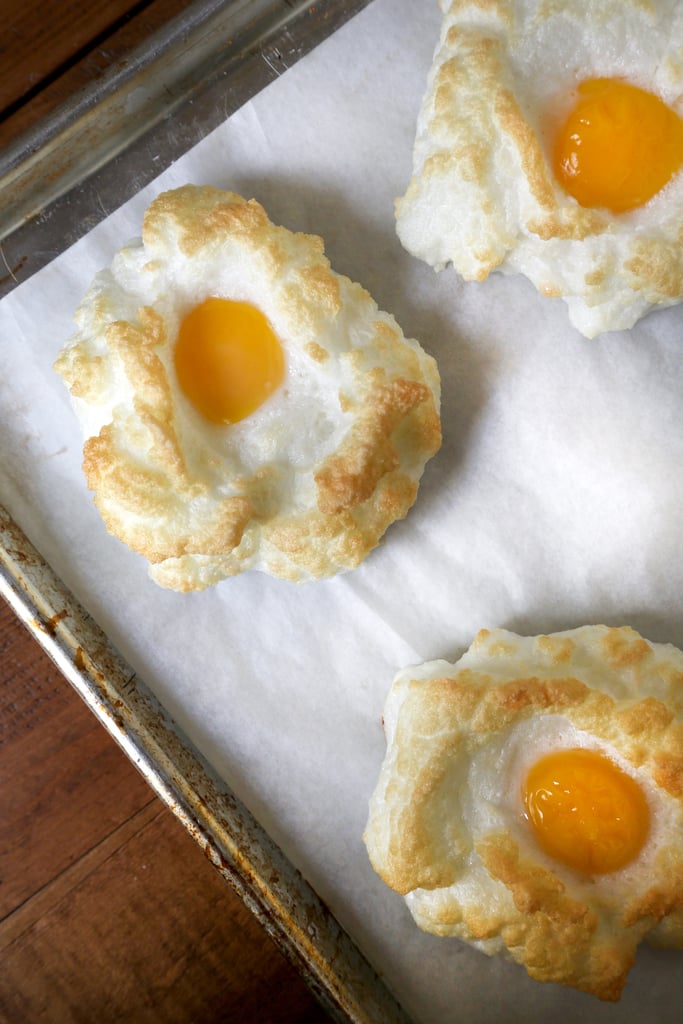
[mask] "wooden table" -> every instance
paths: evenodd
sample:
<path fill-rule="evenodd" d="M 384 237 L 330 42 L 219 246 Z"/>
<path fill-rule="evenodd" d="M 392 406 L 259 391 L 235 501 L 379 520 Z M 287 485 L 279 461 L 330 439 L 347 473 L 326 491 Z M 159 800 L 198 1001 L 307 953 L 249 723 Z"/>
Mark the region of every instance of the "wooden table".
<path fill-rule="evenodd" d="M 162 804 L 6 605 L 0 601 L 0 1002 L 0 1024 L 106 1024 L 110 1022 L 165 1024 L 320 1022 L 328 1019 L 294 970 L 169 811 Z M 108 0 L 103 5 L 70 0 L 0 0 L 3 31 L 0 41 L 0 146 L 5 146 L 76 91 L 84 87 L 158 27 L 189 5 L 189 0 Z"/>

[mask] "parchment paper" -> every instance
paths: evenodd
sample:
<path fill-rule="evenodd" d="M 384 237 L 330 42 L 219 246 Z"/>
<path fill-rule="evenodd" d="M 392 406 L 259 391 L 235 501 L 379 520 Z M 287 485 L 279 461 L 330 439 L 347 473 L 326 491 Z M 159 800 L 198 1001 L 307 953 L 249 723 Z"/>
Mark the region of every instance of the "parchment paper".
<path fill-rule="evenodd" d="M 635 1021 L 678 1022 L 683 994 L 683 954 L 641 951 L 620 1005 L 611 1006 L 560 987 L 532 983 L 521 968 L 417 931 L 400 897 L 388 891 L 370 869 L 361 837 L 384 749 L 382 705 L 396 669 L 428 658 L 458 658 L 480 627 L 501 626 L 533 634 L 595 622 L 632 625 L 653 640 L 683 644 L 679 599 L 683 589 L 680 543 L 683 490 L 683 307 L 650 315 L 632 331 L 585 341 L 570 327 L 562 301 L 542 299 L 524 279 L 494 276 L 482 284 L 462 284 L 451 270 L 438 275 L 403 252 L 394 233 L 393 200 L 408 183 L 415 122 L 438 32 L 439 10 L 431 0 L 377 0 L 254 99 L 146 189 L 0 304 L 1 497 L 25 531 L 199 747 L 290 856 L 384 976 L 408 1012 L 421 1022 Z M 391 527 L 382 546 L 355 572 L 321 583 L 296 586 L 251 573 L 194 596 L 163 591 L 148 580 L 143 561 L 106 533 L 80 475 L 81 440 L 65 388 L 50 367 L 72 329 L 72 314 L 93 276 L 130 237 L 139 235 L 142 212 L 156 192 L 188 181 L 225 187 L 262 201 L 274 221 L 323 236 L 334 268 L 361 282 L 438 361 L 442 375 L 444 446 L 425 473 L 417 503 L 406 521 Z"/>

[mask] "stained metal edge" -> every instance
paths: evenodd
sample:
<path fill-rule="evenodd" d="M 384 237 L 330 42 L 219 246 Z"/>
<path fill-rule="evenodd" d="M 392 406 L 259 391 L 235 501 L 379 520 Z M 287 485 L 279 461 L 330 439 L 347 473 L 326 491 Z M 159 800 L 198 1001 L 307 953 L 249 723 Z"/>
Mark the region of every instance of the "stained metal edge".
<path fill-rule="evenodd" d="M 370 0 L 243 0 L 199 0 L 104 77 L 95 90 L 81 94 L 54 112 L 42 125 L 21 139 L 0 160 L 0 296 L 7 293 L 59 254 L 160 173 L 179 156 L 365 6 Z M 131 173 L 130 153 L 144 149 L 148 158 Z"/>
<path fill-rule="evenodd" d="M 323 902 L 244 805 L 181 732 L 145 684 L 110 643 L 106 635 L 55 574 L 5 510 L 0 505 L 0 594 L 149 783 L 265 928 L 278 947 L 299 970 L 307 984 L 333 1019 L 354 1024 L 409 1024 L 409 1020 L 372 967 Z"/>

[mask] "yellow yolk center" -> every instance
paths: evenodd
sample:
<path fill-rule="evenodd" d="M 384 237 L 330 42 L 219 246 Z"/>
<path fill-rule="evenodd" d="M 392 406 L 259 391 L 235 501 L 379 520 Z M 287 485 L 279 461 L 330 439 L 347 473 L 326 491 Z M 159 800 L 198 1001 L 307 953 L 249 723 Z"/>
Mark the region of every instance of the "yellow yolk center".
<path fill-rule="evenodd" d="M 251 304 L 220 298 L 209 298 L 189 311 L 182 321 L 175 349 L 175 367 L 180 387 L 198 410 L 209 420 L 216 423 L 234 423 L 247 417 L 259 407 L 282 382 L 284 375 L 284 355 L 280 344 L 264 314 Z"/>
<path fill-rule="evenodd" d="M 683 165 L 683 119 L 656 96 L 639 88 L 614 79 L 601 78 L 583 82 L 579 87 L 578 101 L 556 138 L 553 164 L 556 177 L 565 190 L 584 207 L 605 207 L 618 214 L 643 205 L 667 184 Z"/>
<path fill-rule="evenodd" d="M 650 818 L 648 805 L 642 790 L 635 780 L 600 753 L 580 748 L 558 751 L 541 758 L 529 771 L 522 793 L 527 818 L 542 849 L 557 861 L 586 874 L 602 874 L 618 870 L 636 858 L 648 835 Z"/>

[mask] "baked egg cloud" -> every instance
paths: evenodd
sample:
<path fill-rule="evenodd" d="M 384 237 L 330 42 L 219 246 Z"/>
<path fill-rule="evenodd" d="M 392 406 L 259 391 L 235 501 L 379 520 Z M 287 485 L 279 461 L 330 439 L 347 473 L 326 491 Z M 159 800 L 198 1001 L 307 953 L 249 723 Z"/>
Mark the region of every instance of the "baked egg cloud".
<path fill-rule="evenodd" d="M 457 665 L 438 660 L 398 672 L 383 710 L 387 751 L 372 798 L 364 838 L 373 868 L 392 889 L 403 895 L 417 924 L 428 933 L 462 939 L 488 955 L 501 954 L 523 965 L 533 979 L 575 987 L 606 1001 L 618 1001 L 641 939 L 660 947 L 683 948 L 683 654 L 673 646 L 648 642 L 629 627 L 588 626 L 547 636 L 523 637 L 502 629 L 482 630 Z"/>
<path fill-rule="evenodd" d="M 436 363 L 359 285 L 332 271 L 320 238 L 273 225 L 260 203 L 214 188 L 189 185 L 158 195 L 145 213 L 141 238 L 124 247 L 98 276 L 76 312 L 77 332 L 60 353 L 55 366 L 67 384 L 85 436 L 83 466 L 88 487 L 109 531 L 149 561 L 151 577 L 162 586 L 182 591 L 199 590 L 250 568 L 292 581 L 314 580 L 357 567 L 379 541 L 392 522 L 405 516 L 415 500 L 424 466 L 440 447 L 440 381 Z"/>
<path fill-rule="evenodd" d="M 544 296 L 565 299 L 572 323 L 586 336 L 632 327 L 649 310 L 681 302 L 683 287 L 683 7 L 674 0 L 607 0 L 587 3 L 579 0 L 441 0 L 442 27 L 418 120 L 410 184 L 396 204 L 397 231 L 404 248 L 439 271 L 450 263 L 464 279 L 483 281 L 492 271 L 526 275 Z"/>

